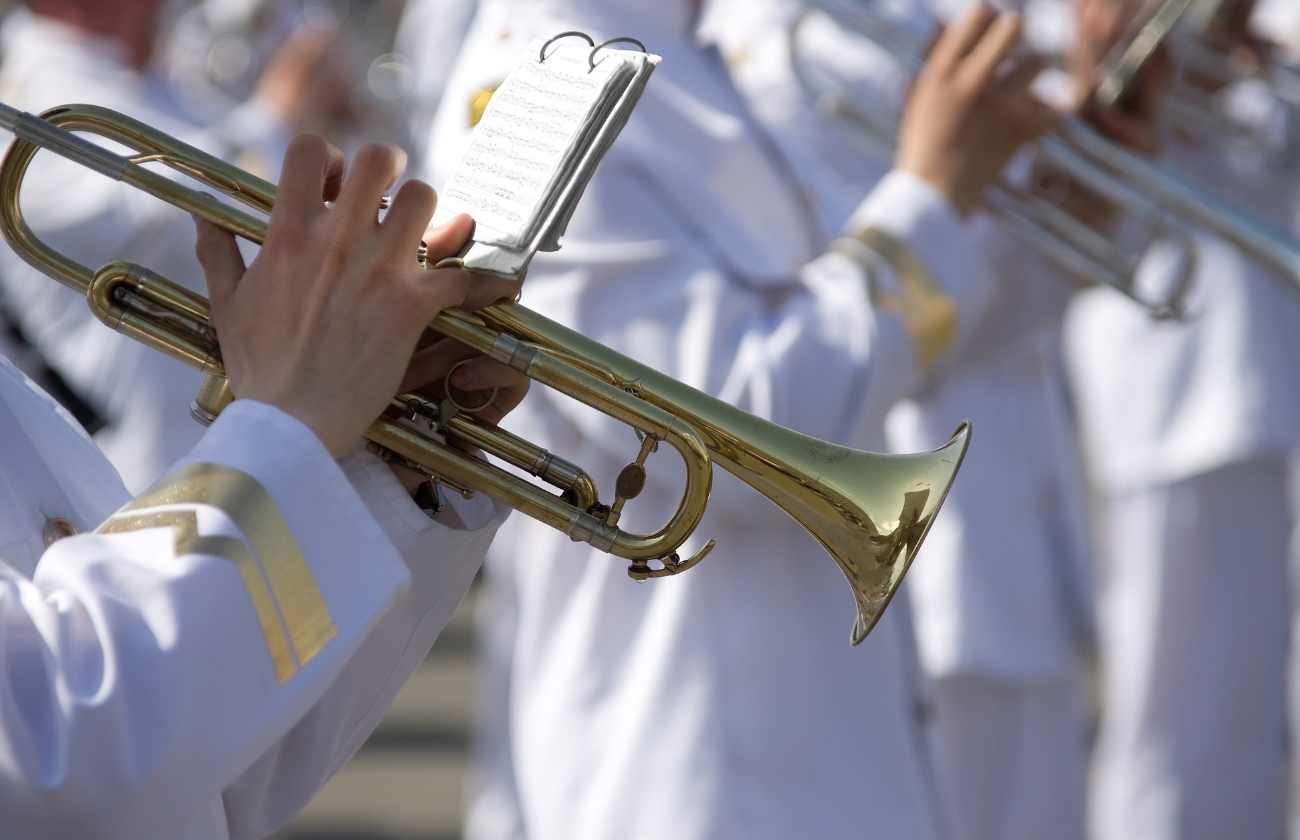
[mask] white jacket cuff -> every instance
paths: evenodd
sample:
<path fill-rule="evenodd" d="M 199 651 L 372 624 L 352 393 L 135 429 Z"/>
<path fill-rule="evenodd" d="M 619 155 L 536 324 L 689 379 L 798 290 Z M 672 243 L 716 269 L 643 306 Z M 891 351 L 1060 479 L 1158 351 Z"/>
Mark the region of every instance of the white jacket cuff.
<path fill-rule="evenodd" d="M 922 177 L 896 168 L 885 177 L 859 206 L 844 228 L 845 235 L 853 236 L 869 228 L 878 229 L 907 244 L 928 266 L 938 282 L 951 294 L 960 295 L 963 280 L 970 272 L 970 255 L 979 248 L 973 226 L 960 215 L 944 193 Z"/>
<path fill-rule="evenodd" d="M 192 452 L 176 464 L 173 474 L 189 464 L 205 462 L 231 467 L 252 477 L 268 492 L 298 542 L 326 606 L 341 635 L 345 637 L 369 624 L 407 583 L 407 571 L 397 552 L 319 438 L 306 425 L 275 407 L 250 400 L 237 400 L 225 409 Z"/>

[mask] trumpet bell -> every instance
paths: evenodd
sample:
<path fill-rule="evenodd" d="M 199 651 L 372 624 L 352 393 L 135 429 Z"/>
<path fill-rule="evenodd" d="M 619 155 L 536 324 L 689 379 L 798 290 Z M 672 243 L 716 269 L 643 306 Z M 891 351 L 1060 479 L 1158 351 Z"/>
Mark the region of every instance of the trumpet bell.
<path fill-rule="evenodd" d="M 823 545 L 843 572 L 853 592 L 858 611 L 849 642 L 857 646 L 873 628 L 901 584 L 949 490 L 969 446 L 971 423 L 963 420 L 946 446 L 931 452 L 909 455 L 886 455 L 849 449 L 794 433 L 774 449 L 765 449 L 766 461 L 760 470 L 731 464 L 715 451 L 714 460 L 777 503 Z"/>
<path fill-rule="evenodd" d="M 818 540 L 839 565 L 853 590 L 857 613 L 850 641 L 858 645 L 875 625 L 901 583 L 948 492 L 969 446 L 971 423 L 960 423 L 949 443 L 934 452 L 908 455 L 879 454 L 851 449 L 801 434 L 756 416 L 647 367 L 517 304 L 491 306 L 479 312 L 492 326 L 571 359 L 607 382 L 652 404 L 667 408 L 698 433 L 712 460 L 776 504 Z"/>

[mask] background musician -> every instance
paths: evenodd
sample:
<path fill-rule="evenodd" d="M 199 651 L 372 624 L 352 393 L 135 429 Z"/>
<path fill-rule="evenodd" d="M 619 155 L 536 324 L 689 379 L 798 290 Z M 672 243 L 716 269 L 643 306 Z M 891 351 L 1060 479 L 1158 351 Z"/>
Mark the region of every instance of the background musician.
<path fill-rule="evenodd" d="M 1184 320 L 1157 322 L 1106 289 L 1082 293 L 1069 315 L 1066 346 L 1089 470 L 1100 498 L 1104 541 L 1100 620 L 1102 707 L 1090 803 L 1093 838 L 1282 837 L 1287 774 L 1285 680 L 1289 606 L 1286 558 L 1292 523 L 1287 501 L 1287 457 L 1300 438 L 1300 381 L 1294 361 L 1295 336 L 1300 334 L 1300 301 L 1289 281 L 1275 277 L 1227 242 L 1200 234 L 1200 258 Z M 1257 155 L 1154 124 L 1145 130 L 1160 143 L 1161 159 L 1278 224 L 1294 229 L 1299 184 L 1294 166 L 1278 168 Z M 1084 75 L 1122 28 L 1123 5 L 1110 0 L 1080 1 L 1079 56 Z M 1164 267 L 1158 257 L 1146 265 L 1138 281 L 1154 288 Z"/>
<path fill-rule="evenodd" d="M 903 166 L 886 175 L 872 194 L 830 204 L 814 191 L 835 177 L 813 160 L 800 161 L 756 119 L 715 46 L 696 40 L 700 9 L 687 2 L 496 2 L 481 2 L 434 128 L 433 178 L 440 181 L 459 157 L 470 130 L 465 102 L 495 83 L 533 38 L 579 28 L 600 39 L 633 33 L 664 58 L 624 131 L 602 163 L 567 229 L 563 250 L 534 259 L 523 303 L 653 367 L 773 421 L 817 437 L 869 447 L 882 441 L 880 417 L 899 396 L 921 389 L 982 329 L 993 287 L 963 216 L 1018 145 L 1046 126 L 1053 116 L 1015 84 L 991 85 L 993 72 L 1017 42 L 1017 22 L 983 8 L 948 33 L 927 81 L 917 87 Z M 839 573 L 809 536 L 727 475 L 716 475 L 709 513 L 683 556 L 711 537 L 719 543 L 704 562 L 679 578 L 636 587 L 619 564 L 524 521 L 501 538 L 489 572 L 483 733 L 467 828 L 468 837 L 596 838 L 849 836 L 870 824 L 890 837 L 943 837 L 946 808 L 927 741 L 923 694 L 904 601 L 897 598 L 860 649 L 843 644 L 847 610 Z M 575 453 L 599 482 L 609 482 L 635 441 L 624 429 L 560 400 L 540 396 L 514 428 L 556 450 Z M 656 459 L 650 484 L 625 515 L 633 528 L 677 505 L 677 488 L 658 471 L 673 459 Z M 832 239 L 868 231 L 863 240 L 827 250 Z"/>
<path fill-rule="evenodd" d="M 985 328 L 910 400 L 892 410 L 886 426 L 893 452 L 914 452 L 934 448 L 964 416 L 972 418 L 980 441 L 969 453 L 906 585 L 914 608 L 922 666 L 931 681 L 931 727 L 949 786 L 956 837 L 1000 839 L 1083 836 L 1089 720 L 1080 659 L 1090 641 L 1092 605 L 1084 494 L 1071 413 L 1064 394 L 1059 346 L 1061 318 L 1077 283 L 1005 229 L 981 207 L 971 215 L 980 259 L 1002 279 Z M 813 94 L 865 97 L 887 111 L 899 111 L 912 76 L 891 55 L 896 45 L 875 43 L 815 11 L 797 19 L 789 4 L 740 0 L 712 4 L 706 29 L 720 40 L 739 88 L 754 112 L 788 151 L 794 165 L 809 155 L 836 177 L 810 178 L 822 208 L 835 207 L 865 170 L 879 178 L 892 161 L 862 154 L 871 138 L 857 123 L 836 119 Z M 937 25 L 924 3 L 891 3 L 874 9 L 928 48 Z M 1026 62 L 1020 72 L 1032 78 L 1042 65 Z"/>

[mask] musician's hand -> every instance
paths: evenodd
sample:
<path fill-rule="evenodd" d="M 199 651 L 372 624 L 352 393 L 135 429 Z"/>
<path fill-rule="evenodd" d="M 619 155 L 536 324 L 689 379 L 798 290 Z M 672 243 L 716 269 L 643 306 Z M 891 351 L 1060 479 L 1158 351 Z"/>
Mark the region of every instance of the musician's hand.
<path fill-rule="evenodd" d="M 419 391 L 435 398 L 446 396 L 445 382 L 447 374 L 451 373 L 452 396 L 458 404 L 467 408 L 485 407 L 475 412 L 476 419 L 495 425 L 520 403 L 528 391 L 531 380 L 522 373 L 475 351 L 451 339 L 440 338 L 419 350 L 412 356 L 400 387 L 402 392 Z"/>
<path fill-rule="evenodd" d="M 513 281 L 485 273 L 467 272 L 467 297 L 460 307 L 468 311 L 472 311 L 494 303 L 515 300 L 521 288 L 522 280 Z M 443 235 L 443 228 L 430 228 L 426 233 L 426 241 L 432 241 Z M 429 265 L 435 265 L 440 257 L 436 259 L 430 254 L 427 261 Z M 459 218 L 453 222 L 460 224 Z M 454 254 L 447 254 L 443 256 L 454 256 Z"/>
<path fill-rule="evenodd" d="M 938 39 L 914 85 L 901 126 L 897 167 L 921 176 L 944 192 L 963 215 L 975 207 L 985 187 L 993 183 L 1016 150 L 1048 129 L 1057 119 L 1054 111 L 1030 92 L 1029 87 L 1046 63 L 1038 57 L 1012 57 L 1022 32 L 1020 16 L 999 12 L 981 3 L 949 26 Z"/>
<path fill-rule="evenodd" d="M 1120 106 L 1104 110 L 1096 106 L 1093 99 L 1106 58 L 1131 27 L 1139 5 L 1127 0 L 1075 0 L 1078 34 L 1070 59 L 1070 69 L 1075 85 L 1079 113 L 1109 139 L 1133 149 L 1149 154 L 1158 154 L 1161 146 L 1162 105 L 1173 77 L 1174 67 L 1166 49 L 1159 49 L 1140 73 L 1127 100 Z"/>
<path fill-rule="evenodd" d="M 437 202 L 432 187 L 415 180 L 405 182 L 381 223 L 378 219 L 379 200 L 401 174 L 406 158 L 394 145 L 364 145 L 355 155 L 351 171 L 345 173 L 343 154 L 317 136 L 297 137 L 286 153 L 278 195 L 263 248 L 246 270 L 233 236 L 199 220 L 197 253 L 207 278 L 213 317 L 234 395 L 275 405 L 308 425 L 336 457 L 347 451 L 386 406 L 401 383 L 419 339 L 437 312 L 464 302 L 469 278 L 463 271 L 426 271 L 416 260 L 417 249 Z M 462 215 L 427 241 L 431 261 L 459 252 L 473 225 Z"/>
<path fill-rule="evenodd" d="M 459 342 L 431 335 L 432 342 L 414 353 L 399 390 L 403 393 L 417 393 L 439 403 L 447 394 L 447 378 L 450 373 L 451 396 L 457 404 L 472 410 L 476 419 L 495 425 L 521 402 L 528 390 L 531 380 L 519 371 L 477 353 Z M 426 479 L 424 475 L 392 462 L 389 466 L 412 495 Z M 471 455 L 475 448 L 452 439 L 452 443 Z"/>

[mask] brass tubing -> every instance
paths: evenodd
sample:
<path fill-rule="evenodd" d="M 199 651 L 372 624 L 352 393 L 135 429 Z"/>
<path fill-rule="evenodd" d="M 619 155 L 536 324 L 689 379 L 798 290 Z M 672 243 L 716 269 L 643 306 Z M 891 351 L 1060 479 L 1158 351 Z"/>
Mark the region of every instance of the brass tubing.
<path fill-rule="evenodd" d="M 28 264 L 78 293 L 85 294 L 89 287 L 93 273 L 91 269 L 49 247 L 33 233 L 23 217 L 20 202 L 21 185 L 29 164 L 39 147 L 16 139 L 10 146 L 0 166 L 0 231 L 11 248 Z"/>
<path fill-rule="evenodd" d="M 469 487 L 567 534 L 575 541 L 588 542 L 598 549 L 627 560 L 659 560 L 669 555 L 690 535 L 703 512 L 703 503 L 697 510 L 686 502 L 699 497 L 688 492 L 681 506 L 662 528 L 649 535 L 631 534 L 612 526 L 529 483 L 481 461 L 430 440 L 390 419 L 381 418 L 366 432 L 366 437 L 406 458 L 421 464 L 458 485 Z M 707 487 L 702 501 L 707 501 Z"/>
<path fill-rule="evenodd" d="M 267 182 L 128 117 L 95 106 L 77 105 L 50 109 L 41 117 L 61 129 L 90 131 L 149 155 L 161 155 L 164 163 L 256 209 L 269 213 L 276 189 Z M 0 229 L 11 248 L 33 267 L 84 295 L 94 274 L 91 269 L 53 249 L 36 237 L 23 217 L 20 201 L 21 184 L 39 146 L 17 139 L 10 146 L 0 167 Z M 259 244 L 265 239 L 266 223 L 200 192 L 192 190 L 138 164 L 129 164 L 123 171 L 120 180 Z"/>
<path fill-rule="evenodd" d="M 105 312 L 118 304 L 113 296 L 117 288 L 126 288 L 152 304 L 171 310 L 173 315 L 189 320 L 202 327 L 202 331 L 190 330 L 202 334 L 211 333 L 209 304 L 205 298 L 179 285 L 143 266 L 123 261 L 105 264 L 95 273 L 88 293 L 93 302 L 91 308 L 97 312 Z"/>
<path fill-rule="evenodd" d="M 503 338 L 515 341 L 508 333 L 487 328 L 479 318 L 457 311 L 444 311 L 433 320 L 432 329 L 522 370 L 532 379 L 567 394 L 644 433 L 669 444 L 679 452 L 687 469 L 681 504 L 662 529 L 649 537 L 636 537 L 615 529 L 617 536 L 610 534 L 609 552 L 626 559 L 660 559 L 667 556 L 691 534 L 703 515 L 711 489 L 711 457 L 696 429 L 669 411 L 631 394 L 588 372 L 540 350 L 512 354 L 511 360 L 501 359 L 493 350 Z"/>
<path fill-rule="evenodd" d="M 91 105 L 68 105 L 49 109 L 40 115 L 42 119 L 68 131 L 88 131 L 134 149 L 149 162 L 160 162 L 268 215 L 274 203 L 275 186 L 268 182 L 139 121 L 105 108 Z M 188 189 L 170 182 L 182 190 Z M 165 200 L 169 198 L 152 193 Z"/>
<path fill-rule="evenodd" d="M 133 338 L 205 373 L 224 376 L 224 368 L 216 342 L 204 341 L 189 331 L 182 332 L 165 322 L 146 318 L 129 309 L 116 300 L 114 290 L 131 284 L 132 278 L 143 285 L 141 274 L 150 274 L 157 280 L 163 279 L 134 264 L 123 262 L 108 263 L 94 274 L 87 292 L 87 302 L 101 322 L 118 332 Z M 154 289 L 165 288 L 159 283 L 155 282 Z"/>
<path fill-rule="evenodd" d="M 599 495 L 593 479 L 581 468 L 516 435 L 499 428 L 484 426 L 461 417 L 453 417 L 444 428 L 446 434 L 485 451 L 571 494 L 574 506 L 586 511 L 599 502 Z"/>

